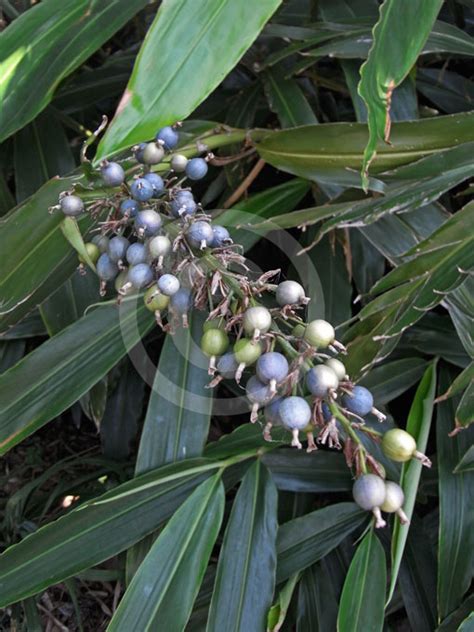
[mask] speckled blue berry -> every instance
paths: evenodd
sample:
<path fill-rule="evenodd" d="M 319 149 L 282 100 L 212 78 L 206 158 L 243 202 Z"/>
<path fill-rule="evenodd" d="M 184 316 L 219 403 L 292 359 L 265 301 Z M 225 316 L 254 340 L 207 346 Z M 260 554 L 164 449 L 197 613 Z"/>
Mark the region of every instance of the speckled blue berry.
<path fill-rule="evenodd" d="M 282 354 L 278 352 L 268 352 L 261 355 L 256 364 L 256 372 L 258 377 L 262 382 L 267 383 L 274 380 L 278 383 L 282 381 L 288 374 L 289 366 L 286 357 Z"/>
<path fill-rule="evenodd" d="M 96 265 L 97 274 L 102 281 L 110 281 L 114 279 L 119 273 L 119 269 L 116 263 L 112 261 L 107 253 L 103 253 L 99 258 Z"/>
<path fill-rule="evenodd" d="M 232 379 L 235 375 L 238 368 L 238 363 L 233 352 L 228 352 L 221 356 L 218 361 L 217 366 L 217 370 L 224 378 L 228 379 Z"/>
<path fill-rule="evenodd" d="M 351 394 L 344 394 L 342 401 L 344 407 L 351 412 L 362 417 L 371 412 L 374 404 L 373 397 L 369 390 L 361 386 L 355 386 L 353 389 Z"/>
<path fill-rule="evenodd" d="M 105 184 L 108 186 L 113 187 L 120 186 L 124 182 L 125 178 L 125 174 L 124 170 L 121 165 L 115 162 L 107 162 L 101 166 L 101 174 Z"/>
<path fill-rule="evenodd" d="M 112 261 L 117 262 L 124 259 L 128 248 L 130 244 L 129 243 L 128 239 L 122 236 L 117 236 L 110 239 L 108 246 L 107 252 L 111 260 Z"/>
<path fill-rule="evenodd" d="M 133 199 L 129 198 L 122 201 L 120 205 L 119 210 L 120 214 L 124 217 L 135 217 L 141 208 L 140 203 Z"/>
<path fill-rule="evenodd" d="M 189 241 L 191 245 L 197 248 L 204 248 L 209 245 L 212 240 L 213 236 L 213 232 L 212 228 L 210 224 L 204 221 L 195 221 L 189 228 L 186 234 Z"/>
<path fill-rule="evenodd" d="M 183 191 L 178 193 L 175 198 L 171 202 L 170 207 L 172 215 L 177 218 L 186 216 L 196 213 L 197 205 L 191 193 L 187 191 Z"/>
<path fill-rule="evenodd" d="M 229 232 L 225 227 L 218 225 L 212 225 L 213 235 L 212 241 L 210 243 L 211 248 L 218 248 L 232 243 L 232 240 L 230 236 Z"/>
<path fill-rule="evenodd" d="M 158 174 L 154 173 L 148 173 L 143 177 L 152 185 L 153 191 L 153 197 L 156 198 L 160 196 L 165 190 L 165 185 L 163 179 Z"/>
<path fill-rule="evenodd" d="M 130 189 L 132 197 L 137 201 L 144 202 L 150 199 L 154 196 L 154 190 L 152 185 L 149 181 L 144 178 L 138 178 L 131 183 Z"/>
<path fill-rule="evenodd" d="M 173 296 L 180 288 L 180 283 L 178 278 L 172 274 L 167 273 L 161 276 L 158 281 L 157 285 L 161 292 L 167 296 Z"/>
<path fill-rule="evenodd" d="M 163 141 L 164 145 L 167 150 L 171 150 L 178 144 L 179 140 L 179 135 L 177 131 L 173 127 L 169 126 L 165 126 L 159 130 L 156 136 L 156 140 Z"/>
<path fill-rule="evenodd" d="M 178 314 L 186 314 L 190 309 L 192 305 L 192 295 L 191 291 L 187 288 L 180 288 L 171 298 L 170 302 L 170 306 L 173 311 Z"/>
<path fill-rule="evenodd" d="M 310 392 L 317 397 L 324 397 L 328 395 L 329 390 L 336 390 L 339 383 L 336 373 L 329 367 L 324 365 L 317 365 L 309 370 L 306 376 L 306 383 Z"/>
<path fill-rule="evenodd" d="M 282 425 L 282 422 L 280 414 L 280 410 L 281 404 L 285 399 L 280 397 L 279 398 L 275 398 L 268 404 L 265 407 L 264 413 L 266 421 L 270 423 L 274 426 L 278 425 Z"/>
<path fill-rule="evenodd" d="M 253 403 L 262 404 L 262 405 L 268 403 L 272 398 L 273 394 L 268 385 L 260 381 L 256 376 L 252 376 L 248 381 L 246 387 L 246 394 L 249 400 Z"/>
<path fill-rule="evenodd" d="M 296 429 L 301 430 L 311 421 L 311 408 L 303 397 L 293 396 L 283 399 L 279 409 L 279 412 L 283 425 L 289 429 Z"/>
<path fill-rule="evenodd" d="M 60 206 L 62 211 L 64 215 L 74 217 L 78 216 L 83 213 L 84 209 L 84 205 L 82 200 L 78 196 L 72 195 L 67 195 L 62 198 L 60 202 Z"/>
<path fill-rule="evenodd" d="M 154 277 L 153 272 L 151 268 L 148 264 L 141 263 L 134 266 L 129 269 L 127 277 L 127 281 L 132 284 L 134 288 L 139 289 L 147 286 L 152 282 Z"/>
<path fill-rule="evenodd" d="M 134 225 L 136 230 L 139 234 L 143 234 L 147 237 L 150 237 L 158 233 L 162 225 L 162 220 L 159 214 L 155 211 L 150 209 L 145 210 L 141 211 L 136 216 Z"/>
<path fill-rule="evenodd" d="M 194 158 L 189 160 L 186 166 L 186 170 L 185 170 L 187 177 L 193 180 L 199 180 L 203 178 L 207 173 L 208 169 L 208 165 L 206 161 L 202 158 Z"/>
<path fill-rule="evenodd" d="M 126 252 L 126 258 L 128 262 L 132 267 L 141 263 L 145 263 L 147 259 L 147 249 L 145 245 L 141 243 L 132 243 L 128 248 Z"/>

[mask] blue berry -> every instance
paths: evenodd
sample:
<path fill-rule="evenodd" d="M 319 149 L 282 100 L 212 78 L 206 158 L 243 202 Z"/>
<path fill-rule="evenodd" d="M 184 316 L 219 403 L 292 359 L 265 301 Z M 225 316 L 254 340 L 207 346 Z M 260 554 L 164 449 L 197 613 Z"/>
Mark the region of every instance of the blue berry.
<path fill-rule="evenodd" d="M 233 242 L 228 231 L 225 227 L 218 225 L 213 225 L 212 227 L 213 233 L 213 237 L 210 246 L 214 248 L 222 247 Z"/>
<path fill-rule="evenodd" d="M 117 236 L 112 238 L 109 242 L 107 251 L 111 261 L 117 262 L 125 258 L 126 252 L 129 246 L 129 241 L 125 237 L 121 236 Z"/>
<path fill-rule="evenodd" d="M 192 180 L 198 180 L 203 178 L 207 174 L 208 168 L 207 162 L 202 158 L 194 158 L 189 160 L 186 166 L 186 176 Z"/>
<path fill-rule="evenodd" d="M 135 199 L 128 198 L 121 202 L 119 209 L 121 215 L 125 217 L 125 216 L 130 217 L 135 217 L 141 208 L 139 203 Z"/>
<path fill-rule="evenodd" d="M 280 414 L 280 407 L 282 402 L 285 399 L 280 397 L 276 398 L 266 405 L 264 412 L 266 421 L 274 426 L 278 425 L 282 425 L 282 422 Z"/>
<path fill-rule="evenodd" d="M 307 386 L 310 392 L 317 397 L 323 397 L 327 396 L 330 389 L 333 390 L 337 389 L 339 382 L 336 373 L 329 367 L 325 365 L 317 365 L 309 370 L 306 377 Z"/>
<path fill-rule="evenodd" d="M 99 277 L 103 281 L 109 281 L 114 279 L 119 273 L 119 269 L 116 263 L 112 261 L 107 253 L 103 253 L 99 258 L 96 265 L 97 273 Z"/>
<path fill-rule="evenodd" d="M 173 127 L 169 126 L 165 126 L 159 130 L 156 136 L 156 140 L 163 141 L 164 145 L 167 150 L 173 149 L 177 145 L 179 141 L 179 135 L 177 131 Z"/>
<path fill-rule="evenodd" d="M 136 200 L 144 202 L 150 199 L 154 196 L 154 190 L 152 184 L 147 180 L 143 178 L 138 178 L 132 182 L 130 189 L 132 197 Z"/>
<path fill-rule="evenodd" d="M 234 377 L 238 368 L 238 363 L 233 352 L 228 352 L 221 356 L 218 361 L 217 366 L 217 370 L 224 378 L 229 379 Z"/>
<path fill-rule="evenodd" d="M 322 405 L 322 413 L 324 421 L 328 422 L 333 416 L 333 415 L 329 407 L 326 403 L 323 402 Z"/>
<path fill-rule="evenodd" d="M 160 291 L 164 294 L 168 296 L 173 296 L 180 288 L 180 283 L 177 277 L 171 274 L 165 274 L 160 277 L 157 284 Z"/>
<path fill-rule="evenodd" d="M 272 398 L 273 394 L 270 390 L 269 386 L 259 380 L 257 376 L 252 376 L 248 381 L 246 387 L 246 394 L 250 401 L 254 403 L 265 404 L 269 402 Z"/>
<path fill-rule="evenodd" d="M 60 206 L 63 213 L 67 216 L 75 217 L 80 215 L 84 210 L 84 205 L 82 200 L 78 196 L 72 195 L 67 195 L 62 198 L 60 202 Z"/>
<path fill-rule="evenodd" d="M 373 397 L 369 390 L 361 386 L 355 386 L 353 389 L 351 394 L 345 394 L 342 399 L 343 406 L 349 411 L 362 417 L 371 412 L 374 404 Z"/>
<path fill-rule="evenodd" d="M 135 229 L 140 235 L 143 234 L 148 237 L 155 235 L 159 232 L 162 224 L 162 220 L 159 214 L 155 211 L 150 209 L 146 209 L 138 213 L 135 219 Z"/>
<path fill-rule="evenodd" d="M 211 225 L 207 222 L 203 221 L 195 221 L 190 227 L 187 232 L 187 237 L 192 246 L 203 249 L 211 242 L 213 237 L 213 233 Z"/>
<path fill-rule="evenodd" d="M 352 492 L 355 501 L 361 508 L 369 511 L 382 505 L 385 499 L 386 492 L 384 480 L 375 474 L 366 474 L 359 477 L 354 483 Z"/>
<path fill-rule="evenodd" d="M 92 243 L 96 244 L 98 246 L 99 250 L 101 253 L 105 253 L 107 251 L 109 243 L 109 239 L 107 236 L 98 234 L 100 235 L 95 235 L 92 239 Z"/>
<path fill-rule="evenodd" d="M 280 417 L 284 426 L 292 430 L 301 430 L 307 426 L 311 419 L 311 409 L 306 400 L 301 397 L 296 396 L 292 396 L 283 399 L 279 409 Z"/>
<path fill-rule="evenodd" d="M 137 147 L 134 152 L 136 160 L 141 163 L 144 164 L 143 157 L 143 153 L 147 143 L 140 143 Z"/>
<path fill-rule="evenodd" d="M 258 377 L 262 382 L 267 383 L 275 382 L 275 384 L 281 382 L 288 374 L 289 367 L 288 362 L 285 356 L 278 352 L 269 352 L 259 356 L 261 357 L 257 360 L 256 371 Z"/>
<path fill-rule="evenodd" d="M 144 244 L 136 242 L 130 245 L 126 252 L 126 258 L 128 262 L 131 266 L 135 266 L 141 263 L 145 263 L 147 258 L 147 250 Z"/>
<path fill-rule="evenodd" d="M 192 294 L 190 290 L 186 288 L 180 288 L 171 298 L 170 305 L 174 312 L 181 314 L 186 314 L 190 309 L 192 305 Z"/>
<path fill-rule="evenodd" d="M 165 187 L 163 179 L 158 174 L 154 173 L 147 173 L 144 177 L 152 186 L 154 192 L 153 197 L 157 198 L 165 191 Z"/>
<path fill-rule="evenodd" d="M 187 191 L 180 191 L 172 201 L 170 206 L 172 215 L 177 218 L 186 216 L 196 213 L 197 205 L 191 193 Z"/>
<path fill-rule="evenodd" d="M 105 184 L 108 186 L 113 187 L 120 186 L 124 182 L 125 178 L 125 173 L 122 167 L 118 163 L 114 162 L 105 162 L 101 167 L 101 174 Z"/>
<path fill-rule="evenodd" d="M 154 277 L 153 272 L 150 266 L 143 263 L 141 263 L 130 268 L 127 277 L 127 281 L 132 284 L 134 288 L 139 289 L 147 286 L 152 282 Z"/>

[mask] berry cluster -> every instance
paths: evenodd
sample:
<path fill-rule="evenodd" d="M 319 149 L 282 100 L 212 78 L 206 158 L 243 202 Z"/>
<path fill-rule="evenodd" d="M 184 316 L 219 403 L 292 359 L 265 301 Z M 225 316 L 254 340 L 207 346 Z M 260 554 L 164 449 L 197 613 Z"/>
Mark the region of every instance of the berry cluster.
<path fill-rule="evenodd" d="M 354 498 L 361 507 L 374 512 L 377 526 L 384 526 L 380 511 L 397 512 L 403 520 L 403 492 L 396 483 L 384 481 L 384 468 L 366 449 L 361 439 L 361 433 L 367 433 L 373 441 L 381 442 L 384 455 L 398 462 L 418 457 L 428 466 L 428 459 L 417 452 L 413 438 L 403 430 L 393 429 L 383 435 L 364 422 L 370 413 L 383 422 L 386 417 L 375 408 L 372 395 L 368 389 L 352 383 L 341 360 L 334 356 L 346 352 L 330 323 L 319 319 L 305 322 L 301 314 L 309 300 L 300 284 L 289 279 L 277 284 L 270 282 L 280 273 L 277 269 L 252 279 L 238 243 L 234 244 L 227 229 L 213 223 L 196 201 L 187 183 L 201 179 L 206 175 L 212 155 L 190 159 L 173 151 L 179 141 L 179 132 L 175 126 L 161 128 L 154 141 L 137 145 L 132 151 L 140 170 L 130 180 L 120 163 L 104 161 L 100 166 L 101 181 L 112 192 L 104 198 L 87 206 L 74 191 L 61 194 L 58 206 L 65 215 L 76 217 L 87 211 L 97 215 L 107 209 L 107 217 L 100 225 L 100 232 L 85 246 L 90 260 L 95 263 L 103 294 L 108 283 L 114 283 L 119 298 L 143 290 L 145 307 L 154 313 L 158 324 L 166 331 L 173 333 L 177 326 L 188 326 L 188 313 L 195 308 L 209 311 L 201 339 L 201 349 L 209 358 L 210 387 L 214 387 L 223 379 L 233 379 L 239 384 L 246 375 L 245 391 L 251 406 L 250 420 L 262 422 L 264 439 L 271 441 L 271 428 L 279 425 L 291 433 L 293 446 L 301 448 L 300 431 L 306 435 L 308 452 L 317 449 L 317 443 L 343 449 L 348 466 L 354 466 L 358 477 L 354 485 Z M 163 176 L 152 170 L 158 165 Z"/>

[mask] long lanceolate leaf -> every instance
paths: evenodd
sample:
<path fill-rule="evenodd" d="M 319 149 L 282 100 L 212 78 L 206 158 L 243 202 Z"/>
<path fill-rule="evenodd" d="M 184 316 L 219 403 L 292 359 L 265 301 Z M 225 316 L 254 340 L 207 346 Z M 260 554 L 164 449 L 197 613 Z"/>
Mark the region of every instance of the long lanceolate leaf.
<path fill-rule="evenodd" d="M 417 444 L 417 450 L 424 453 L 426 449 L 432 418 L 434 401 L 436 390 L 436 363 L 432 363 L 426 371 L 417 389 L 409 414 L 406 429 L 415 439 Z M 420 461 L 413 459 L 403 464 L 400 483 L 405 494 L 404 511 L 410 520 L 413 513 L 418 486 L 421 474 L 422 465 Z M 389 603 L 392 599 L 407 538 L 409 525 L 402 525 L 397 517 L 395 520 L 392 539 L 392 565 L 390 586 L 388 598 Z"/>
<path fill-rule="evenodd" d="M 81 64 L 142 8 L 147 4 L 148 0 L 63 0 L 59 3 L 54 0 L 44 0 L 36 6 L 26 11 L 9 26 L 0 36 L 0 96 L 3 105 L 0 114 L 0 140 L 4 139 L 33 119 L 51 100 L 59 82 Z"/>
<path fill-rule="evenodd" d="M 442 4 L 442 0 L 385 0 L 380 10 L 380 18 L 373 31 L 373 44 L 366 63 L 361 67 L 361 81 L 358 90 L 368 108 L 369 139 L 364 155 L 363 172 L 364 186 L 367 187 L 367 173 L 370 162 L 374 158 L 378 140 L 390 141 L 390 103 L 393 91 L 403 80 L 412 68 L 428 37 Z"/>
<path fill-rule="evenodd" d="M 253 5 L 246 0 L 195 0 L 191 3 L 184 0 L 164 0 L 141 48 L 131 78 L 113 121 L 99 147 L 97 159 L 103 158 L 119 150 L 153 137 L 159 127 L 187 117 L 220 82 L 239 60 L 258 35 L 265 23 L 280 4 L 282 0 L 263 0 Z"/>
<path fill-rule="evenodd" d="M 265 629 L 267 612 L 271 605 L 275 580 L 277 517 L 277 492 L 270 475 L 259 459 L 246 474 L 236 497 L 225 535 L 219 559 L 216 579 L 207 628 L 207 632 L 224 630 L 231 632 Z"/>
<path fill-rule="evenodd" d="M 102 306 L 92 311 L 30 353 L 0 378 L 0 453 L 4 453 L 24 438 L 61 413 L 82 396 L 118 362 L 153 326 L 154 320 L 141 302 L 138 308 L 132 300 L 123 302 L 120 309 L 114 305 Z"/>
<path fill-rule="evenodd" d="M 173 516 L 156 541 L 134 577 L 108 627 L 108 632 L 129 632 L 134 629 L 143 632 L 161 629 L 167 632 L 182 632 L 188 620 L 216 539 L 220 528 L 224 509 L 225 496 L 220 474 L 217 473 L 198 487 Z"/>

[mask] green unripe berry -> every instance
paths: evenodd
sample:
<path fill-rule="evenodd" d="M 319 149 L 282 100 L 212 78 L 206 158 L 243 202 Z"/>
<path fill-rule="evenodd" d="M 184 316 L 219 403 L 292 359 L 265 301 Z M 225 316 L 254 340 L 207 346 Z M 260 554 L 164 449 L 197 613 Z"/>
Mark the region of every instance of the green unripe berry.
<path fill-rule="evenodd" d="M 245 366 L 249 366 L 255 363 L 261 355 L 262 351 L 260 344 L 256 344 L 249 339 L 243 338 L 236 342 L 233 349 L 235 358 L 238 364 L 245 364 Z"/>
<path fill-rule="evenodd" d="M 89 242 L 85 244 L 85 248 L 92 262 L 95 264 L 99 257 L 101 253 L 99 247 L 95 243 Z M 80 263 L 85 264 L 86 262 L 80 253 L 78 256 Z"/>
<path fill-rule="evenodd" d="M 303 338 L 305 332 L 306 326 L 303 324 L 299 323 L 294 327 L 292 331 L 292 335 L 297 338 Z"/>
<path fill-rule="evenodd" d="M 119 273 L 114 282 L 114 285 L 117 292 L 121 291 L 121 294 L 124 296 L 129 295 L 137 291 L 130 285 L 127 286 L 128 267 Z"/>
<path fill-rule="evenodd" d="M 170 301 L 170 297 L 161 293 L 157 288 L 155 284 L 145 292 L 144 297 L 144 303 L 147 309 L 153 312 L 161 311 L 167 308 Z"/>
<path fill-rule="evenodd" d="M 410 460 L 415 455 L 417 447 L 415 439 L 410 434 L 403 430 L 398 428 L 394 428 L 385 433 L 382 438 L 382 450 L 387 457 L 397 462 L 405 462 Z"/>
<path fill-rule="evenodd" d="M 210 329 L 204 333 L 201 339 L 201 350 L 209 357 L 222 355 L 229 348 L 229 339 L 226 333 L 219 329 Z"/>
<path fill-rule="evenodd" d="M 310 322 L 306 327 L 303 338 L 313 347 L 318 348 L 326 348 L 334 342 L 335 338 L 335 331 L 331 324 L 324 320 L 318 319 Z"/>
<path fill-rule="evenodd" d="M 325 363 L 325 365 L 332 369 L 337 376 L 338 380 L 340 381 L 344 380 L 347 372 L 345 367 L 343 363 L 339 360 L 335 358 L 329 358 Z"/>
<path fill-rule="evenodd" d="M 384 502 L 380 506 L 381 510 L 388 513 L 393 513 L 399 510 L 403 506 L 404 500 L 404 493 L 401 487 L 396 483 L 392 481 L 385 481 L 385 498 Z"/>

